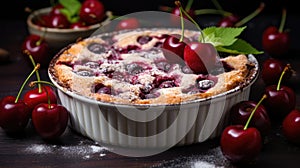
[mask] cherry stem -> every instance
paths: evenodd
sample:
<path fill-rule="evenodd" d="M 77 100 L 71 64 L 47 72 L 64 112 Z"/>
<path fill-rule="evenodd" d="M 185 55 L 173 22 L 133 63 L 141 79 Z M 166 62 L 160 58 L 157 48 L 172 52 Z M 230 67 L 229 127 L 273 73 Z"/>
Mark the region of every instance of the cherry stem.
<path fill-rule="evenodd" d="M 194 0 L 188 0 L 188 2 L 185 8 L 186 11 L 189 11 L 190 10 Z"/>
<path fill-rule="evenodd" d="M 56 86 L 51 83 L 52 82 L 45 81 L 33 81 L 28 84 L 30 85 L 28 86 L 33 87 L 37 84 L 47 84 L 52 86 L 54 87 Z"/>
<path fill-rule="evenodd" d="M 180 8 L 179 12 L 180 10 L 180 14 L 181 28 L 181 32 L 182 30 L 181 35 L 179 42 L 182 42 L 184 38 L 184 23 L 182 10 Z"/>
<path fill-rule="evenodd" d="M 199 35 L 199 41 L 201 41 L 201 39 L 204 40 L 202 31 L 200 27 L 194 19 L 182 8 L 180 1 L 175 1 L 175 6 L 176 4 L 179 8 L 182 13 L 183 11 L 183 15 L 184 13 L 192 23 L 194 23 L 198 30 L 200 31 L 201 35 L 200 37 Z M 182 16 L 181 17 L 182 19 Z"/>
<path fill-rule="evenodd" d="M 235 27 L 239 27 L 248 22 L 260 13 L 265 7 L 265 3 L 261 2 L 259 7 L 253 12 L 249 14 L 249 15 L 245 17 L 241 20 L 235 24 Z"/>
<path fill-rule="evenodd" d="M 286 18 L 286 11 L 285 7 L 282 11 L 282 16 L 279 28 L 278 30 L 280 33 L 283 32 L 285 24 Z"/>
<path fill-rule="evenodd" d="M 36 42 L 36 44 L 38 47 L 42 42 L 43 41 L 47 31 L 47 27 L 44 32 L 43 30 L 43 35 L 39 37 L 41 38 Z"/>
<path fill-rule="evenodd" d="M 15 100 L 15 103 L 17 103 L 25 86 L 25 85 L 34 73 L 40 68 L 40 64 L 38 63 L 34 68 L 32 71 L 27 77 L 23 83 L 19 91 Z"/>
<path fill-rule="evenodd" d="M 24 53 L 26 53 L 29 57 L 32 63 L 33 67 L 37 66 L 36 65 L 36 64 L 32 56 L 28 50 L 25 50 Z M 37 69 L 36 74 L 37 80 L 40 81 L 40 77 L 39 72 Z M 38 92 L 41 93 L 42 91 L 42 89 L 41 84 L 38 84 Z"/>
<path fill-rule="evenodd" d="M 223 16 L 228 16 L 232 15 L 232 13 L 227 11 L 215 9 L 198 9 L 200 10 L 196 10 L 194 11 L 195 15 L 210 14 L 219 14 Z"/>
<path fill-rule="evenodd" d="M 223 10 L 222 6 L 220 4 L 217 0 L 212 0 L 212 2 L 218 10 Z"/>
<path fill-rule="evenodd" d="M 264 94 L 260 100 L 252 111 L 243 129 L 246 130 L 247 129 L 250 122 L 255 112 L 259 106 L 263 101 L 263 100 L 267 98 L 268 97 Z"/>
<path fill-rule="evenodd" d="M 282 72 L 278 82 L 276 90 L 278 90 L 276 91 L 280 90 L 281 86 L 281 83 L 283 79 L 283 77 L 287 70 L 291 69 L 290 64 L 287 64 L 284 69 L 283 72 Z"/>

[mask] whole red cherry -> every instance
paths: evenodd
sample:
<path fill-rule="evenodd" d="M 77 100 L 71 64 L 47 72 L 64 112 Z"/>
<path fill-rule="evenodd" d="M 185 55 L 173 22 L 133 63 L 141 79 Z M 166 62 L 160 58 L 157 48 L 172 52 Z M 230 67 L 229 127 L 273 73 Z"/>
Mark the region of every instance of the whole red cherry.
<path fill-rule="evenodd" d="M 69 28 L 70 24 L 70 23 L 66 16 L 62 14 L 56 14 L 54 15 L 50 15 L 48 20 L 49 24 L 48 22 L 47 25 L 49 28 L 55 28 L 64 29 Z"/>
<path fill-rule="evenodd" d="M 226 127 L 223 131 L 221 135 L 220 144 L 221 150 L 225 158 L 234 163 L 242 164 L 249 163 L 256 159 L 260 153 L 262 148 L 262 140 L 261 135 L 258 129 L 254 127 L 251 127 L 246 129 L 245 130 L 243 125 L 231 125 Z"/>
<path fill-rule="evenodd" d="M 220 142 L 220 147 L 223 154 L 227 159 L 234 163 L 242 164 L 247 163 L 249 163 L 256 159 L 260 152 L 262 148 L 262 137 L 260 131 L 255 127 L 249 127 L 252 119 L 259 108 L 262 102 L 267 98 L 264 94 L 263 96 L 258 103 L 257 103 L 247 119 L 246 123 L 242 125 L 241 124 L 231 125 L 227 126 L 223 131 L 221 135 Z M 252 109 L 252 104 L 251 107 Z"/>
<path fill-rule="evenodd" d="M 216 67 L 218 60 L 218 54 L 216 50 L 212 44 L 211 43 L 193 42 L 189 42 L 191 43 L 187 43 L 184 49 L 184 59 L 186 63 L 194 73 L 201 73 L 206 74 Z"/>
<path fill-rule="evenodd" d="M 28 124 L 30 117 L 31 112 L 29 107 L 21 100 L 19 98 L 16 102 L 16 97 L 12 96 L 7 96 L 3 98 L 2 98 L 0 102 L 0 126 L 5 132 L 10 133 L 14 133 L 19 132 L 24 130 Z"/>
<path fill-rule="evenodd" d="M 17 133 L 24 130 L 28 124 L 30 117 L 31 113 L 30 109 L 24 101 L 20 99 L 20 97 L 25 85 L 33 74 L 39 69 L 40 65 L 38 63 L 23 83 L 16 97 L 12 96 L 6 96 L 0 100 L 0 126 L 5 132 L 10 133 Z"/>
<path fill-rule="evenodd" d="M 265 88 L 265 93 L 267 96 L 266 100 L 265 100 L 264 104 L 267 109 L 269 113 L 270 118 L 274 120 L 275 121 L 282 121 L 285 116 L 292 110 L 295 108 L 296 104 L 296 95 L 293 89 L 287 86 L 282 86 L 278 87 L 278 85 L 270 85 Z"/>
<path fill-rule="evenodd" d="M 57 103 L 57 96 L 55 91 L 52 87 L 48 86 L 42 86 L 41 88 L 37 87 L 26 92 L 23 97 L 23 101 L 27 104 L 30 109 L 33 110 L 35 106 L 41 103 L 46 103 L 49 101 L 54 104 L 55 103 Z"/>
<path fill-rule="evenodd" d="M 32 112 L 32 122 L 36 131 L 43 139 L 50 140 L 56 139 L 60 137 L 64 132 L 66 129 L 68 123 L 69 117 L 69 113 L 67 109 L 63 106 L 58 104 L 40 103 L 42 104 L 37 105 Z"/>
<path fill-rule="evenodd" d="M 230 120 L 231 124 L 236 125 L 245 125 L 252 112 L 255 108 L 257 105 L 257 101 L 245 100 L 239 102 L 233 106 L 230 110 Z M 257 107 L 257 108 L 249 124 L 249 125 L 258 129 L 263 137 L 269 134 L 269 133 L 271 129 L 271 122 L 267 111 L 265 107 L 261 104 Z"/>
<path fill-rule="evenodd" d="M 81 20 L 87 24 L 88 25 L 90 25 L 98 23 L 104 19 L 105 17 L 105 11 L 104 4 L 99 0 L 84 0 L 82 3 L 79 13 L 80 20 Z"/>
<path fill-rule="evenodd" d="M 31 54 L 33 58 L 37 63 L 41 64 L 41 68 L 47 68 L 50 61 L 51 60 L 50 49 L 48 42 L 46 42 L 44 38 L 38 35 L 32 34 L 31 34 L 27 36 L 22 43 L 21 49 L 25 58 L 30 64 L 31 66 L 31 61 L 29 58 L 27 51 Z"/>
<path fill-rule="evenodd" d="M 262 65 L 261 76 L 262 79 L 266 85 L 270 85 L 277 84 L 280 78 L 280 77 L 284 70 L 286 66 L 289 66 L 289 67 L 288 71 L 287 69 L 283 77 L 282 82 L 285 82 L 292 77 L 292 73 L 290 65 L 283 62 L 283 61 L 276 58 L 272 58 L 272 57 L 265 60 Z"/>
<path fill-rule="evenodd" d="M 166 37 L 162 45 L 163 52 L 166 59 L 170 62 L 178 63 L 183 61 L 184 57 L 184 50 L 186 43 L 187 45 L 188 40 L 185 38 L 181 39 L 181 35 L 177 34 L 171 34 Z"/>
<path fill-rule="evenodd" d="M 282 17 L 281 21 L 280 26 L 279 28 L 275 26 L 271 26 L 267 27 L 263 33 L 262 40 L 262 45 L 265 51 L 273 57 L 282 57 L 282 55 L 286 54 L 288 51 L 290 47 L 291 40 L 290 39 L 289 31 L 285 30 L 284 27 L 285 22 L 286 18 L 286 9 L 283 9 L 282 13 Z"/>
<path fill-rule="evenodd" d="M 283 134 L 289 142 L 291 142 L 295 144 L 300 145 L 300 113 L 299 109 L 293 109 L 284 119 L 282 123 L 282 132 Z"/>

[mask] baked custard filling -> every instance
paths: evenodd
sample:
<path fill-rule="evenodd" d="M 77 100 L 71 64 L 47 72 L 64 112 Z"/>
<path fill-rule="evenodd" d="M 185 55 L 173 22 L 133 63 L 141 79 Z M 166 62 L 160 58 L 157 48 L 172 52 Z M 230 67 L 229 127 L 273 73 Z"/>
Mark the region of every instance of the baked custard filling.
<path fill-rule="evenodd" d="M 104 102 L 123 104 L 175 104 L 198 99 L 210 97 L 230 90 L 241 85 L 247 81 L 255 66 L 249 59 L 247 55 L 231 55 L 224 57 L 220 57 L 214 68 L 203 74 L 195 73 L 188 66 L 182 58 L 176 62 L 168 60 L 165 56 L 166 52 L 162 47 L 163 42 L 169 35 L 176 34 L 181 34 L 181 29 L 139 29 L 107 33 L 93 36 L 82 40 L 70 45 L 59 52 L 55 57 L 50 64 L 49 71 L 58 84 L 63 88 L 74 93 L 93 99 Z M 196 41 L 199 37 L 200 33 L 196 31 L 190 31 L 186 30 L 185 37 L 190 41 Z"/>

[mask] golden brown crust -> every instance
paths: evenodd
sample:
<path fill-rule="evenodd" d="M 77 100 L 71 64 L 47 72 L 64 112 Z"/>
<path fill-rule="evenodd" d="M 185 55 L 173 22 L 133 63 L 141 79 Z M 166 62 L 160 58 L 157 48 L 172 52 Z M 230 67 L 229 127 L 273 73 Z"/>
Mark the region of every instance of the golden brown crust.
<path fill-rule="evenodd" d="M 245 82 L 249 73 L 249 67 L 250 63 L 246 55 L 229 56 L 221 59 L 230 66 L 233 70 L 216 75 L 218 82 L 211 88 L 205 92 L 191 93 L 184 93 L 181 86 L 187 85 L 194 81 L 181 81 L 180 86 L 160 89 L 158 97 L 145 99 L 140 98 L 140 93 L 141 85 L 153 80 L 153 76 L 145 74 L 143 74 L 137 78 L 141 84 L 133 84 L 116 79 L 110 78 L 103 73 L 97 72 L 97 75 L 85 76 L 79 75 L 76 70 L 86 70 L 88 74 L 92 69 L 75 64 L 77 63 L 75 62 L 91 60 L 93 61 L 106 60 L 110 57 L 111 51 L 107 51 L 102 53 L 94 54 L 90 52 L 86 49 L 89 42 L 96 41 L 101 44 L 105 44 L 104 40 L 97 38 L 91 38 L 75 43 L 57 55 L 52 61 L 50 69 L 51 74 L 59 86 L 82 96 L 104 102 L 127 104 L 175 104 L 197 99 L 206 98 L 222 93 L 239 86 L 240 84 Z M 144 50 L 149 49 L 162 39 L 159 38 L 152 41 L 148 44 L 143 46 L 135 41 L 140 35 L 146 35 L 159 36 L 161 32 L 146 31 L 148 32 L 144 32 L 116 35 L 114 37 L 117 41 L 113 44 L 118 47 L 125 47 L 129 45 L 136 45 Z M 112 88 L 120 93 L 119 95 L 107 94 L 93 92 L 93 87 L 97 84 L 102 84 Z M 128 64 L 135 61 L 134 59 L 140 59 L 148 64 L 151 64 L 151 59 L 150 61 L 142 57 L 135 57 L 135 55 L 123 54 L 123 62 L 127 61 Z M 193 80 L 197 78 L 197 74 L 180 74 L 182 78 Z M 106 64 L 109 66 L 116 66 L 109 68 L 119 69 L 121 68 L 119 63 L 112 65 Z M 191 36 L 198 34 L 196 33 L 187 32 Z M 164 29 L 163 29 L 164 34 L 171 33 Z M 101 66 L 106 68 L 105 62 Z M 178 75 L 177 71 L 174 70 L 174 74 Z M 181 31 L 176 29 L 176 33 Z M 158 74 L 162 72 L 154 72 Z M 130 38 L 123 38 L 127 36 Z"/>

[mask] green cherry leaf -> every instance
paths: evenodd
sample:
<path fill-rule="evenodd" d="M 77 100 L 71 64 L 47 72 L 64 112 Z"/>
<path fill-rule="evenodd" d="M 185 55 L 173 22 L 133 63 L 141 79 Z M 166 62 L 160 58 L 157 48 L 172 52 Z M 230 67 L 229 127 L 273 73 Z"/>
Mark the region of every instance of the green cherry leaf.
<path fill-rule="evenodd" d="M 245 30 L 246 26 L 242 27 L 221 27 L 211 26 L 213 27 L 208 27 L 202 30 L 204 37 L 205 42 L 209 42 L 213 44 L 215 47 L 222 46 L 229 46 L 236 42 L 237 39 L 235 38 L 238 36 Z"/>
<path fill-rule="evenodd" d="M 228 46 L 222 46 L 216 47 L 217 51 L 222 52 L 224 52 L 232 54 L 263 54 L 263 51 L 260 51 L 254 48 L 252 45 L 241 39 L 237 39 L 232 45 Z"/>
<path fill-rule="evenodd" d="M 76 22 L 79 18 L 78 17 L 80 16 L 78 16 L 81 6 L 81 2 L 78 0 L 59 0 L 59 2 L 63 7 L 64 5 L 64 9 L 59 10 L 62 12 L 60 13 L 62 13 L 66 16 L 71 23 L 72 23 Z"/>

